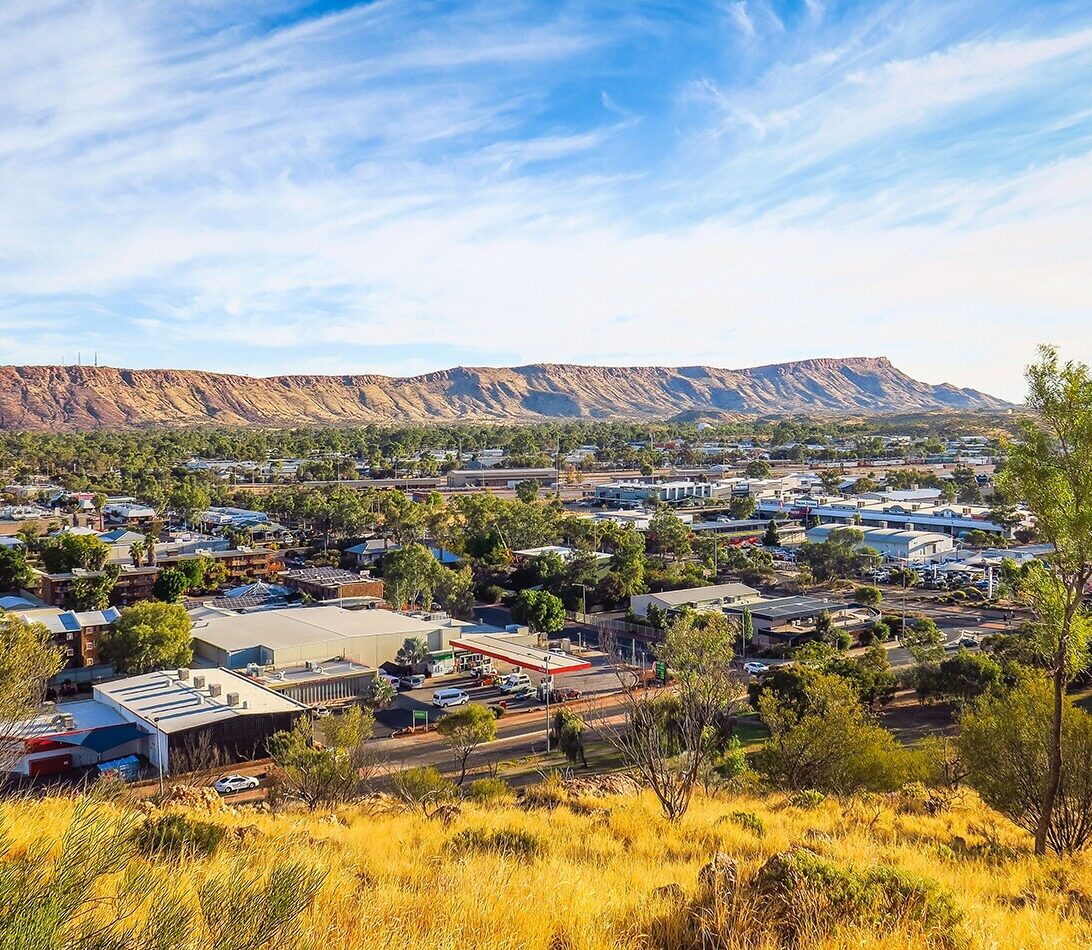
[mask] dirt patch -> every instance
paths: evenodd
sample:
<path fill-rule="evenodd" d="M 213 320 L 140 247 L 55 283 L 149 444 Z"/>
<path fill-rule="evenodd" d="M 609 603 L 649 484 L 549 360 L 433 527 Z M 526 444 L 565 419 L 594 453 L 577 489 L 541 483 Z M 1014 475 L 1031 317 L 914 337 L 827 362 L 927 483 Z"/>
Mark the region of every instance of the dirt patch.
<path fill-rule="evenodd" d="M 879 724 L 892 732 L 900 742 L 909 744 L 931 735 L 950 735 L 955 733 L 956 729 L 954 706 L 946 703 L 920 704 L 912 691 L 906 691 L 897 695 L 893 701 L 879 713 Z"/>

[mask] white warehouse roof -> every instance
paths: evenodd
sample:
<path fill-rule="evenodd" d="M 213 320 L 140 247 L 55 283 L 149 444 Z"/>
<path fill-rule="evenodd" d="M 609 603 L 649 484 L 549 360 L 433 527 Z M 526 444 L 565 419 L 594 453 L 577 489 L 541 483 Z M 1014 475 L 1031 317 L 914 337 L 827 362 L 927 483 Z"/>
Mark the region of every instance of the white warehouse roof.
<path fill-rule="evenodd" d="M 307 707 L 264 687 L 246 677 L 225 669 L 188 670 L 185 679 L 180 678 L 177 670 L 148 673 L 98 685 L 94 688 L 95 698 L 158 728 L 162 733 L 172 733 L 218 721 L 252 714 L 294 712 Z M 239 705 L 228 705 L 228 694 L 237 694 Z M 213 694 L 219 686 L 218 696 Z"/>

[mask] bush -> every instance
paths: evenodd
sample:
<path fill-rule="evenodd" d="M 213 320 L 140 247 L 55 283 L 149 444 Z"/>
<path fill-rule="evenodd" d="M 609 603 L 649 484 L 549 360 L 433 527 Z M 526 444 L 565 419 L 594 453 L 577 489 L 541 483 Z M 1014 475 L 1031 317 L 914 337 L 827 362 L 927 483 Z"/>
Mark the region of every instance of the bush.
<path fill-rule="evenodd" d="M 754 812 L 734 811 L 727 816 L 728 820 L 747 831 L 751 832 L 757 837 L 763 837 L 765 833 L 765 826 L 762 820 Z"/>
<path fill-rule="evenodd" d="M 392 778 L 392 784 L 395 794 L 410 808 L 418 809 L 427 814 L 455 797 L 457 787 L 433 766 L 411 768 L 398 773 Z"/>
<path fill-rule="evenodd" d="M 826 800 L 826 796 L 822 792 L 812 789 L 805 789 L 795 793 L 787 800 L 790 806 L 804 810 L 811 810 L 817 808 Z"/>
<path fill-rule="evenodd" d="M 855 602 L 867 606 L 877 606 L 882 600 L 882 591 L 877 587 L 869 585 L 864 585 L 856 588 L 853 594 Z"/>
<path fill-rule="evenodd" d="M 860 871 L 827 860 L 806 849 L 798 848 L 772 856 L 759 871 L 752 883 L 755 899 L 762 909 L 761 918 L 777 930 L 786 945 L 809 945 L 841 926 L 860 926 L 889 933 L 903 926 L 927 935 L 940 944 L 954 945 L 960 915 L 953 898 L 930 879 L 916 877 L 894 868 L 879 866 Z"/>
<path fill-rule="evenodd" d="M 494 802 L 511 797 L 512 791 L 507 782 L 499 778 L 482 778 L 471 782 L 466 789 L 466 797 L 476 802 L 483 803 Z"/>
<path fill-rule="evenodd" d="M 450 849 L 459 853 L 471 851 L 500 854 L 522 860 L 530 860 L 539 855 L 544 850 L 541 840 L 532 833 L 519 829 L 501 829 L 490 831 L 478 828 L 469 828 L 461 831 L 452 837 L 448 843 Z"/>
<path fill-rule="evenodd" d="M 894 791 L 908 780 L 912 757 L 891 733 L 872 723 L 862 706 L 852 684 L 840 676 L 812 671 L 798 697 L 790 697 L 774 692 L 763 692 L 759 698 L 759 707 L 763 720 L 770 731 L 770 739 L 754 757 L 756 770 L 775 786 L 789 790 L 812 789 L 842 794 L 864 791 Z"/>
<path fill-rule="evenodd" d="M 492 584 L 485 587 L 482 593 L 482 600 L 488 603 L 495 604 L 499 603 L 504 597 L 506 592 L 503 588 L 496 584 Z"/>
<path fill-rule="evenodd" d="M 875 628 L 863 628 L 858 635 L 858 641 L 860 645 L 865 647 L 870 646 L 879 640 Z"/>
<path fill-rule="evenodd" d="M 183 854 L 204 857 L 211 856 L 217 849 L 224 837 L 227 829 L 217 824 L 191 819 L 179 814 L 168 814 L 160 816 L 148 818 L 136 833 L 137 845 L 144 855 L 161 855 L 178 856 Z"/>
<path fill-rule="evenodd" d="M 522 802 L 531 807 L 554 808 L 566 803 L 568 799 L 562 778 L 559 772 L 553 771 L 540 782 L 523 789 L 521 795 Z"/>

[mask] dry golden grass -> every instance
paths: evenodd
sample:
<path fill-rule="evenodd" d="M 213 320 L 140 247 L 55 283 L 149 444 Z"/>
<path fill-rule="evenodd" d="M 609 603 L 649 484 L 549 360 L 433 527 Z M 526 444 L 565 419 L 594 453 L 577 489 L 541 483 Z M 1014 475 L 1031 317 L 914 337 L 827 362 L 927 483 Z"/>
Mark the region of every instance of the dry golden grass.
<path fill-rule="evenodd" d="M 273 814 L 243 808 L 201 813 L 199 817 L 233 827 L 253 826 L 252 832 L 227 842 L 209 859 L 182 859 L 171 869 L 175 888 L 191 888 L 203 878 L 295 859 L 323 867 L 329 875 L 306 921 L 311 944 L 324 950 L 419 947 L 440 950 L 488 947 L 498 950 L 597 950 L 616 947 L 695 946 L 693 916 L 686 902 L 698 893 L 698 872 L 716 850 L 731 854 L 746 875 L 776 852 L 801 844 L 830 859 L 860 867 L 884 863 L 935 880 L 954 896 L 964 916 L 965 943 L 968 947 L 1043 950 L 1092 946 L 1092 859 L 1036 859 L 1029 853 L 1028 838 L 972 798 L 939 815 L 900 810 L 892 800 L 826 801 L 810 811 L 791 807 L 785 795 L 698 797 L 686 817 L 674 826 L 664 820 L 650 795 L 579 800 L 575 808 L 527 809 L 515 804 L 467 805 L 447 823 L 377 804 L 314 813 L 298 811 Z M 4 807 L 7 827 L 16 848 L 63 829 L 72 800 L 17 801 Z M 455 853 L 449 840 L 463 829 L 526 831 L 541 841 L 541 854 L 525 858 L 489 852 Z M 921 936 L 844 930 L 806 944 L 829 950 L 927 946 Z M 760 835 L 727 816 L 742 811 L 755 814 L 766 830 Z M 682 887 L 684 900 L 655 894 L 657 888 L 674 883 Z"/>

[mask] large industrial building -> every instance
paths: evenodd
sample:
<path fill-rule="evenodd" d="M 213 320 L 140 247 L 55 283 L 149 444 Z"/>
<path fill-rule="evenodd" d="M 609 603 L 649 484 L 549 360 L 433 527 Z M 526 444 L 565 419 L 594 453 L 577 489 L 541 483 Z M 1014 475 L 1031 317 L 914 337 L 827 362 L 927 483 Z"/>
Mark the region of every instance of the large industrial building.
<path fill-rule="evenodd" d="M 890 528 L 874 528 L 862 527 L 857 529 L 863 534 L 863 544 L 878 551 L 885 560 L 919 562 L 930 560 L 954 549 L 954 539 L 949 535 L 932 532 L 905 530 Z M 852 525 L 819 525 L 808 530 L 806 534 L 807 540 L 814 543 L 820 543 L 828 540 L 832 532 L 857 527 Z"/>
<path fill-rule="evenodd" d="M 96 702 L 115 711 L 125 720 L 148 734 L 141 752 L 153 766 L 169 771 L 173 755 L 179 768 L 184 766 L 187 754 L 207 745 L 237 760 L 251 759 L 266 754 L 268 741 L 275 732 L 290 730 L 298 718 L 307 712 L 307 706 L 271 690 L 247 677 L 226 669 L 199 670 L 181 669 L 146 674 L 97 685 L 92 693 Z"/>
<path fill-rule="evenodd" d="M 392 659 L 407 639 L 416 638 L 426 642 L 431 652 L 450 649 L 450 640 L 460 632 L 460 625 L 446 617 L 435 620 L 424 620 L 387 610 L 350 610 L 335 606 L 281 608 L 242 614 L 227 611 L 204 610 L 195 622 L 192 633 L 195 653 L 210 664 L 230 669 L 244 669 L 255 664 L 262 667 L 289 668 L 335 660 L 347 660 L 374 668 Z"/>
<path fill-rule="evenodd" d="M 13 774 L 30 779 L 48 775 L 75 773 L 134 755 L 167 773 L 172 767 L 186 769 L 203 750 L 214 749 L 236 761 L 265 755 L 269 738 L 276 732 L 291 729 L 297 718 L 307 712 L 306 706 L 247 677 L 225 669 L 194 670 L 182 669 L 150 673 L 94 685 L 92 699 L 69 703 L 47 704 L 35 718 L 10 726 L 0 741 L 21 744 L 24 754 L 14 763 Z"/>

